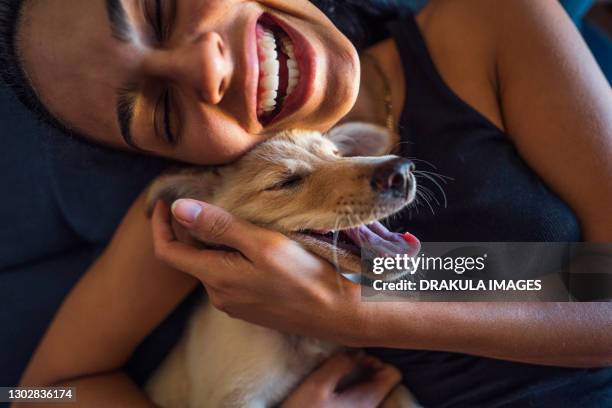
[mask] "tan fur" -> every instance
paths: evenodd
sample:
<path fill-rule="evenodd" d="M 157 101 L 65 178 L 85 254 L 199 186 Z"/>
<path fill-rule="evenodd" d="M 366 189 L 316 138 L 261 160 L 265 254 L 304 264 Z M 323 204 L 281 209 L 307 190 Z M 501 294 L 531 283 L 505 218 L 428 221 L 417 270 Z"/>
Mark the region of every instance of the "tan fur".
<path fill-rule="evenodd" d="M 384 129 L 370 125 L 355 123 L 335 128 L 327 138 L 317 132 L 293 131 L 281 134 L 259 145 L 233 164 L 213 169 L 189 169 L 159 178 L 150 188 L 148 202 L 151 208 L 159 198 L 171 203 L 178 198 L 194 198 L 222 207 L 235 215 L 261 226 L 282 232 L 313 252 L 335 263 L 344 272 L 360 273 L 360 258 L 299 232 L 306 229 L 334 230 L 357 226 L 387 217 L 403 208 L 414 198 L 414 190 L 406 199 L 383 197 L 372 190 L 370 183 L 375 167 L 395 156 L 369 157 L 351 155 L 356 152 L 360 154 L 388 152 L 393 138 Z M 147 388 L 154 401 L 164 407 L 266 407 L 279 403 L 296 384 L 339 347 L 316 340 L 289 336 L 231 318 L 209 306 L 204 305 L 196 310 L 187 334 L 150 381 Z M 399 388 L 387 402 L 395 406 L 412 406 Z M 290 186 L 283 186 L 283 182 L 301 176 L 301 180 Z"/>

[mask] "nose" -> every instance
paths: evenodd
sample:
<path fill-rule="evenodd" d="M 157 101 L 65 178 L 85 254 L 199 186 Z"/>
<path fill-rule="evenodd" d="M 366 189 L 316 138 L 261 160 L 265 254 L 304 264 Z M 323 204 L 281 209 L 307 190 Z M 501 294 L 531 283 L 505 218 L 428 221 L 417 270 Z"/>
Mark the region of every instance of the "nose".
<path fill-rule="evenodd" d="M 402 158 L 393 158 L 377 166 L 374 171 L 371 181 L 372 188 L 375 192 L 389 194 L 395 197 L 400 197 L 405 198 L 412 187 L 411 185 L 412 181 L 411 173 L 415 168 L 413 161 Z"/>
<path fill-rule="evenodd" d="M 194 90 L 203 102 L 214 104 L 220 103 L 229 85 L 233 72 L 233 64 L 229 50 L 221 35 L 215 32 L 204 32 L 173 49 L 156 52 L 149 60 L 146 67 L 150 74 L 166 78 L 175 83 L 185 86 Z"/>

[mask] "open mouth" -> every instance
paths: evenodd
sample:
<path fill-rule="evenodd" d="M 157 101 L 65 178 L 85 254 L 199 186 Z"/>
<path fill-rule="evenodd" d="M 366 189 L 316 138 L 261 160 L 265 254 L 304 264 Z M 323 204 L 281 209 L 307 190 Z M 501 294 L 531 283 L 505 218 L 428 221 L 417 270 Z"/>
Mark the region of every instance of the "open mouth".
<path fill-rule="evenodd" d="M 297 35 L 290 33 L 289 26 L 277 21 L 269 15 L 264 13 L 256 23 L 256 39 L 259 64 L 259 77 L 257 91 L 257 119 L 264 126 L 269 124 L 280 116 L 285 116 L 289 110 L 297 109 L 306 99 L 309 88 L 307 83 L 312 71 L 310 67 L 314 60 L 310 46 Z"/>
<path fill-rule="evenodd" d="M 299 231 L 300 233 L 315 239 L 325 244 L 344 250 L 357 257 L 361 257 L 362 251 L 366 250 L 372 255 L 378 257 L 392 257 L 405 254 L 411 257 L 415 256 L 419 253 L 421 245 L 419 240 L 413 235 L 409 233 L 397 233 L 389 231 L 382 223 L 376 221 L 369 224 L 335 231 L 327 230 L 318 231 L 312 230 Z"/>

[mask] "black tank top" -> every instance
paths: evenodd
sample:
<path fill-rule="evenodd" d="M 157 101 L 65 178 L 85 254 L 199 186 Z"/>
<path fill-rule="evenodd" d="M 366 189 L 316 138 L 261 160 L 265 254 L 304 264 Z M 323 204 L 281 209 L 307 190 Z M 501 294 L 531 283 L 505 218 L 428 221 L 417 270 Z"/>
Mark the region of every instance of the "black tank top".
<path fill-rule="evenodd" d="M 446 208 L 441 193 L 436 193 L 440 204 L 432 203 L 432 210 L 425 204 L 393 222 L 394 229 L 410 231 L 425 242 L 443 241 L 448 242 L 475 241 L 516 242 L 551 241 L 570 242 L 582 239 L 576 215 L 558 196 L 554 194 L 521 158 L 507 135 L 456 95 L 442 79 L 432 60 L 420 31 L 413 17 L 389 24 L 389 29 L 399 49 L 406 79 L 406 103 L 400 122 L 403 156 L 417 159 L 416 167 L 452 178 L 443 188 L 447 199 Z M 612 406 L 612 369 L 569 369 L 518 363 L 454 353 L 406 350 L 376 349 L 371 353 L 398 366 L 403 371 L 404 381 L 425 407 L 599 407 Z M 421 184 L 435 192 L 437 187 L 428 179 L 420 179 Z"/>

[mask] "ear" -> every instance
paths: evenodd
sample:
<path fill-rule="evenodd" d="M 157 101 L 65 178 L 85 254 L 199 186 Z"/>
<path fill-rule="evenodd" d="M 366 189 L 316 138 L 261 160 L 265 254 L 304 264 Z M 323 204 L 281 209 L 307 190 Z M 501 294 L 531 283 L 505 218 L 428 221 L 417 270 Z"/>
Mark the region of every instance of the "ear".
<path fill-rule="evenodd" d="M 204 170 L 200 169 L 196 170 L 190 169 L 181 171 L 177 173 L 163 175 L 154 180 L 148 189 L 147 195 L 146 208 L 147 216 L 151 216 L 154 207 L 157 201 L 161 200 L 170 205 L 176 200 L 182 198 L 189 198 L 206 201 L 211 201 L 216 183 L 220 177 L 216 171 L 208 169 Z"/>
<path fill-rule="evenodd" d="M 349 122 L 332 128 L 326 135 L 338 148 L 342 156 L 381 156 L 390 153 L 393 148 L 393 144 L 399 140 L 398 136 L 386 128 L 372 124 L 363 122 Z"/>

